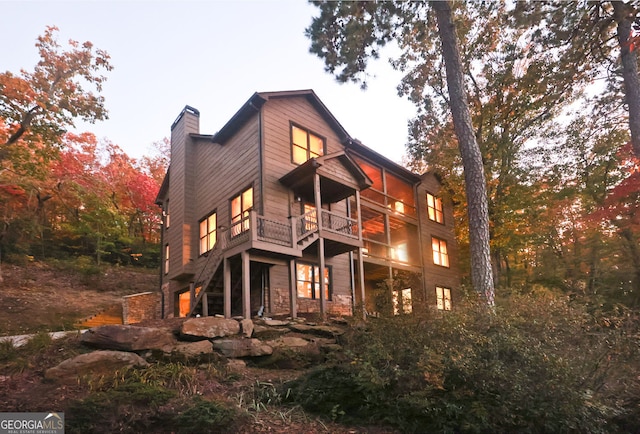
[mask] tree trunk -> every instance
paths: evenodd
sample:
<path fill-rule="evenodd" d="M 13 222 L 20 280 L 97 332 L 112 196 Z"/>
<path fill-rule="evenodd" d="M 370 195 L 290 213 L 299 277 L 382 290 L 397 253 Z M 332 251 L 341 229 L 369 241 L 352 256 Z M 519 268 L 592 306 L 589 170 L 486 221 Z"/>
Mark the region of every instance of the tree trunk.
<path fill-rule="evenodd" d="M 464 169 L 466 198 L 469 223 L 472 285 L 480 294 L 484 295 L 488 304 L 493 307 L 495 297 L 491 261 L 490 247 L 487 190 L 481 153 L 474 134 L 468 103 L 463 80 L 463 72 L 454 25 L 452 21 L 452 14 L 450 5 L 448 1 L 430 1 L 431 6 L 435 10 L 445 65 L 450 104 L 455 130 L 457 136 Z"/>
<path fill-rule="evenodd" d="M 628 4 L 621 1 L 612 1 L 614 12 L 614 18 L 617 23 L 617 37 L 621 50 L 622 71 L 624 80 L 625 98 L 629 114 L 629 125 L 633 149 L 636 156 L 640 158 L 640 79 L 638 75 L 637 60 L 636 49 L 631 49 L 629 39 L 631 35 L 632 24 L 635 17 L 635 9 Z"/>

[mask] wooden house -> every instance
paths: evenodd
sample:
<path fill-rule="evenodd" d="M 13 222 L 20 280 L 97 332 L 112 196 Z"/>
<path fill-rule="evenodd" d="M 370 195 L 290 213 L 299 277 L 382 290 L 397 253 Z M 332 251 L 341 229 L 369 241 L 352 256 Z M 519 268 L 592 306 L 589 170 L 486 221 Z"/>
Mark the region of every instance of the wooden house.
<path fill-rule="evenodd" d="M 357 311 L 374 314 L 384 308 L 383 299 L 397 313 L 433 308 L 451 309 L 452 291 L 459 284 L 451 207 L 439 195 L 440 183 L 432 173 L 418 175 L 385 158 L 351 137 L 312 90 L 255 93 L 215 135 L 199 133 L 199 111 L 187 105 L 171 127 L 171 162 L 156 201 L 163 209 L 161 290 L 163 317 L 216 314 L 245 317 L 283 315 L 295 317 L 302 313 L 350 315 Z"/>

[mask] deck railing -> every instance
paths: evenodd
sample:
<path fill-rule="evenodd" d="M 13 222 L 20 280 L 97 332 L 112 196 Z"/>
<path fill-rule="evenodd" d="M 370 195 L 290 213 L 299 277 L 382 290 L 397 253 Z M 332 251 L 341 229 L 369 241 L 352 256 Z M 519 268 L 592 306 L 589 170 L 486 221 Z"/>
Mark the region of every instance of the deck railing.
<path fill-rule="evenodd" d="M 322 215 L 322 229 L 331 232 L 352 238 L 358 238 L 358 221 L 354 219 L 326 210 L 322 210 L 321 217 Z"/>

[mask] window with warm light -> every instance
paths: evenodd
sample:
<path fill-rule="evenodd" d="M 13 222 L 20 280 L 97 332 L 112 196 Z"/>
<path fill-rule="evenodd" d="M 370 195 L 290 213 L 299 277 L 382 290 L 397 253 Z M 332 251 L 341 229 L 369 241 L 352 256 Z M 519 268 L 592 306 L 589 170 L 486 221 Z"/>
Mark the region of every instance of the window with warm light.
<path fill-rule="evenodd" d="M 428 216 L 430 220 L 443 224 L 444 222 L 443 213 L 442 202 L 441 198 L 435 196 L 427 192 L 427 198 Z"/>
<path fill-rule="evenodd" d="M 248 230 L 250 225 L 249 214 L 253 206 L 253 189 L 250 187 L 231 200 L 231 235 L 236 236 Z"/>
<path fill-rule="evenodd" d="M 393 291 L 393 300 L 392 298 L 393 305 L 394 315 L 400 315 L 401 313 L 408 314 L 412 312 L 412 301 L 411 288 L 408 288 L 396 291 Z"/>
<path fill-rule="evenodd" d="M 217 241 L 217 214 L 214 212 L 200 222 L 199 229 L 199 250 L 200 256 L 208 252 L 214 248 Z"/>
<path fill-rule="evenodd" d="M 320 292 L 320 283 L 322 279 L 320 276 L 319 266 L 311 264 L 297 262 L 296 265 L 296 284 L 298 297 L 303 298 L 318 299 Z M 330 300 L 331 290 L 330 268 L 325 266 L 324 275 L 324 293 L 325 299 Z"/>
<path fill-rule="evenodd" d="M 449 262 L 447 246 L 447 241 L 434 237 L 432 237 L 432 242 L 433 260 L 434 264 L 439 265 L 445 267 L 449 267 Z"/>
<path fill-rule="evenodd" d="M 436 294 L 437 310 L 451 310 L 451 291 L 449 288 L 441 287 L 436 286 Z"/>
<path fill-rule="evenodd" d="M 305 129 L 292 125 L 291 128 L 292 152 L 292 161 L 296 164 L 301 164 L 312 158 L 316 158 L 324 155 L 325 145 L 325 140 Z"/>
<path fill-rule="evenodd" d="M 165 206 L 163 211 L 164 221 L 165 219 L 164 223 L 165 229 L 168 229 L 170 225 L 170 220 L 169 205 L 169 201 L 168 199 L 165 203 Z"/>

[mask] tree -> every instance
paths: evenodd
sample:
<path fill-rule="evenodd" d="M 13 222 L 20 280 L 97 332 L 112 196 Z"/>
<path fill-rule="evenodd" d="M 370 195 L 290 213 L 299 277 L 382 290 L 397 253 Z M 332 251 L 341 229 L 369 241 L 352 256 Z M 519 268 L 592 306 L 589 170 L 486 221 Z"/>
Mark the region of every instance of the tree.
<path fill-rule="evenodd" d="M 369 59 L 379 57 L 379 49 L 390 42 L 395 42 L 403 48 L 403 41 L 424 40 L 429 23 L 427 4 L 420 2 L 319 2 L 315 5 L 320 8 L 320 16 L 315 17 L 306 34 L 312 40 L 311 51 L 324 59 L 327 71 L 335 75 L 339 81 L 358 81 L 366 85 L 365 70 Z M 472 284 L 477 291 L 486 296 L 488 302 L 492 305 L 494 289 L 489 242 L 489 229 L 486 184 L 482 159 L 471 122 L 464 84 L 463 69 L 449 3 L 443 2 L 434 2 L 429 5 L 435 10 L 438 24 L 438 34 L 441 45 L 440 53 L 444 59 L 449 96 L 447 101 L 453 115 L 455 129 L 464 171 L 470 229 L 471 270 Z M 436 74 L 440 71 L 420 71 L 423 83 L 427 74 Z M 421 95 L 420 89 L 414 88 L 410 91 L 412 96 Z M 433 39 L 425 42 L 433 44 Z"/>
<path fill-rule="evenodd" d="M 569 56 L 575 59 L 575 65 L 582 67 L 592 67 L 596 66 L 605 71 L 608 84 L 618 93 L 618 98 L 611 103 L 625 104 L 628 112 L 628 125 L 635 155 L 640 158 L 640 79 L 638 75 L 638 64 L 637 51 L 640 21 L 638 1 L 591 1 L 587 2 L 552 0 L 545 2 L 517 2 L 515 15 L 520 23 L 536 23 L 535 30 L 530 33 L 530 43 L 548 50 L 557 50 L 563 56 Z"/>
<path fill-rule="evenodd" d="M 108 118 L 103 97 L 85 89 L 85 85 L 93 86 L 99 93 L 106 78 L 101 74 L 112 69 L 109 63 L 110 57 L 105 51 L 93 48 L 93 44 L 87 41 L 81 44 L 71 39 L 67 50 L 63 49 L 56 39 L 58 29 L 54 27 L 47 27 L 43 35 L 38 38 L 36 45 L 39 51 L 40 59 L 32 73 L 22 70 L 19 76 L 8 71 L 0 74 L 0 118 L 6 126 L 0 139 L 0 162 L 9 158 L 14 150 L 12 146 L 16 145 L 20 140 L 32 147 L 36 147 L 38 153 L 47 156 L 53 148 L 60 146 L 66 129 L 74 125 L 74 119 L 78 118 L 91 122 Z"/>
<path fill-rule="evenodd" d="M 431 5 L 436 13 L 444 60 L 452 115 L 460 152 L 464 169 L 465 185 L 469 222 L 469 230 L 471 257 L 471 275 L 474 288 L 485 296 L 489 305 L 494 306 L 494 288 L 489 241 L 489 223 L 486 184 L 482 156 L 474 134 L 468 103 L 463 80 L 463 72 L 451 10 L 449 3 L 445 1 L 432 1 Z"/>

